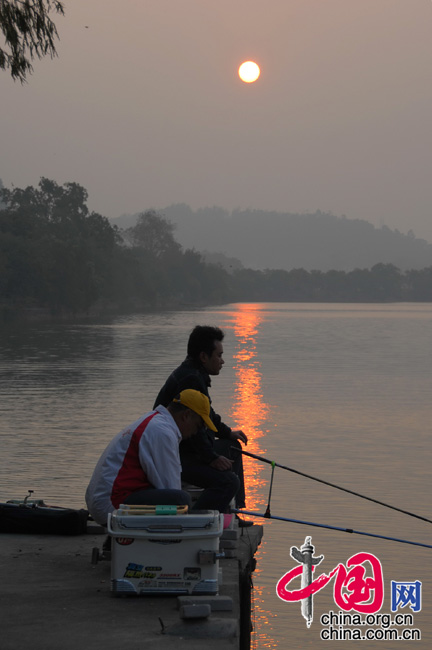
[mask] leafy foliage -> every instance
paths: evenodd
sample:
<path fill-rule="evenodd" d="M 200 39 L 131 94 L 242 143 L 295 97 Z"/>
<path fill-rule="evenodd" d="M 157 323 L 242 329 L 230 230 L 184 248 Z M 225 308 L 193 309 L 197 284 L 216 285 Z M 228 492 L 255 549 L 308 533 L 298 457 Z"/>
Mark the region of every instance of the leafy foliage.
<path fill-rule="evenodd" d="M 175 241 L 173 233 L 174 231 L 174 225 L 160 216 L 153 210 L 149 210 L 139 215 L 135 226 L 128 229 L 126 233 L 133 245 L 142 249 L 158 258 L 169 253 L 180 252 L 180 245 Z"/>
<path fill-rule="evenodd" d="M 32 73 L 33 69 L 31 61 L 49 55 L 52 59 L 56 54 L 55 41 L 58 37 L 57 29 L 49 14 L 53 12 L 64 15 L 64 4 L 57 0 L 0 0 L 0 29 L 4 36 L 6 49 L 0 48 L 0 69 L 9 69 L 13 79 L 24 82 L 27 75 Z"/>
<path fill-rule="evenodd" d="M 63 186 L 42 177 L 38 188 L 29 187 L 25 189 L 1 190 L 0 196 L 7 207 L 0 212 L 0 250 L 3 267 L 1 287 L 5 299 L 17 303 L 26 302 L 31 305 L 46 306 L 55 312 L 63 309 L 76 310 L 87 309 L 99 295 L 101 289 L 110 279 L 110 260 L 119 239 L 116 229 L 111 226 L 106 218 L 96 213 L 89 213 L 86 203 L 88 193 L 76 183 L 67 183 Z"/>

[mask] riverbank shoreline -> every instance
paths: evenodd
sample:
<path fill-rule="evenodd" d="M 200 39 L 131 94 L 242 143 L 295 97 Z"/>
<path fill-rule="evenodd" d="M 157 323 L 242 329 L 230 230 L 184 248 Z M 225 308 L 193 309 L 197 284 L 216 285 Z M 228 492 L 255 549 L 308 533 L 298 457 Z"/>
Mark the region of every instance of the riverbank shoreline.
<path fill-rule="evenodd" d="M 11 307 L 0 303 L 0 325 L 14 325 L 18 323 L 27 324 L 49 324 L 62 323 L 66 324 L 77 323 L 89 323 L 96 324 L 109 322 L 117 318 L 151 314 L 166 313 L 179 311 L 190 311 L 210 307 L 215 303 L 210 304 L 203 302 L 196 303 L 173 301 L 168 303 L 147 306 L 133 307 L 126 309 L 118 307 L 94 307 L 84 312 L 70 312 L 66 311 L 54 312 L 48 308 L 38 307 Z"/>

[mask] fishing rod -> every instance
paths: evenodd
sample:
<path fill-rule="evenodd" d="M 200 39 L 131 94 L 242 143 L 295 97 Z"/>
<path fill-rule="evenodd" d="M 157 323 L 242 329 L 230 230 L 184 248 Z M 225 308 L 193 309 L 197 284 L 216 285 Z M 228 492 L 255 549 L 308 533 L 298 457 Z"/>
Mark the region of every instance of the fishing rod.
<path fill-rule="evenodd" d="M 241 450 L 236 447 L 231 447 L 238 452 L 239 450 L 243 454 L 250 457 L 272 465 L 274 471 L 274 466 L 294 473 L 321 483 L 353 495 L 362 498 L 380 505 L 427 522 L 432 524 L 432 520 L 427 518 L 405 510 L 391 505 L 373 498 L 361 494 L 352 490 L 345 488 L 324 480 L 302 472 L 293 468 L 279 464 L 266 458 L 241 449 Z"/>
<path fill-rule="evenodd" d="M 233 508 L 232 511 L 238 514 L 266 518 L 304 525 L 328 529 L 337 531 L 367 536 L 392 541 L 428 548 L 432 548 L 432 545 L 392 537 L 345 528 L 312 522 L 304 521 L 272 515 L 263 514 L 246 510 Z"/>

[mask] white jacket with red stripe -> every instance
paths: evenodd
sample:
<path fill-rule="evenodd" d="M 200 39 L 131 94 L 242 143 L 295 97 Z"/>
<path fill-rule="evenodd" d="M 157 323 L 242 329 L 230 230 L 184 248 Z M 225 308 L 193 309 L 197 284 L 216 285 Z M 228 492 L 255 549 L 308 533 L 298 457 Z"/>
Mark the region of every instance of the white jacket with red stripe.
<path fill-rule="evenodd" d="M 96 466 L 86 492 L 87 507 L 94 520 L 101 525 L 105 526 L 107 522 L 107 515 L 119 506 L 132 492 L 149 487 L 161 489 L 181 489 L 181 466 L 179 454 L 179 444 L 181 440 L 181 434 L 173 418 L 167 409 L 161 405 L 153 411 L 145 415 L 123 430 L 112 440 L 103 453 Z"/>

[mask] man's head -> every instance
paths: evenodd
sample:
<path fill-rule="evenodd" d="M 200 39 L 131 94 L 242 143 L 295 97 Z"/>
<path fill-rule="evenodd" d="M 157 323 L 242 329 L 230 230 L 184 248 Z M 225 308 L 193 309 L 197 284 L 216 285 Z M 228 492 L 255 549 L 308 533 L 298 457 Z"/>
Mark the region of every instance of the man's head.
<path fill-rule="evenodd" d="M 200 363 L 209 375 L 218 375 L 224 363 L 223 356 L 223 347 L 222 342 L 224 338 L 224 333 L 220 328 L 209 326 L 196 326 L 190 335 L 187 350 L 188 357 L 192 358 L 195 362 Z"/>
<path fill-rule="evenodd" d="M 200 392 L 192 389 L 186 389 L 173 399 L 168 408 L 176 423 L 179 428 L 182 438 L 189 438 L 197 433 L 204 425 L 216 432 L 216 428 L 210 418 L 210 403 L 208 397 Z"/>

